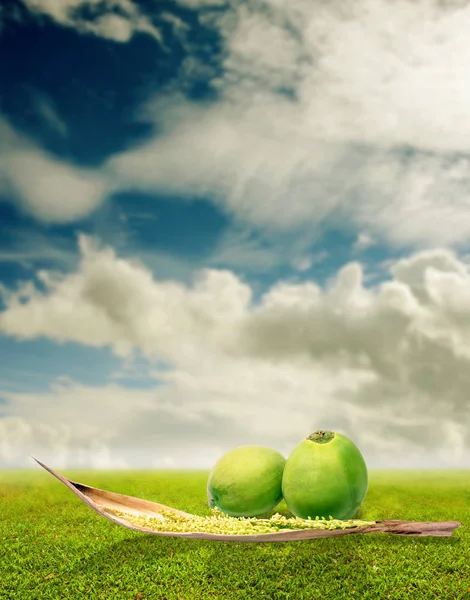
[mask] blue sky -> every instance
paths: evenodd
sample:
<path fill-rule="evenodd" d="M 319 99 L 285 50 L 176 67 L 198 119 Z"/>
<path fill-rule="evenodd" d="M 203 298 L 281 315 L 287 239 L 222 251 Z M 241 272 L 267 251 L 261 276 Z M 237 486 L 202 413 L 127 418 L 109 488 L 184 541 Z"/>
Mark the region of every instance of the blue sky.
<path fill-rule="evenodd" d="M 460 468 L 470 465 L 468 393 L 470 352 L 469 193 L 470 86 L 466 83 L 470 49 L 463 23 L 470 7 L 420 7 L 414 3 L 360 2 L 340 12 L 334 3 L 315 7 L 307 0 L 296 0 L 284 6 L 274 1 L 201 0 L 149 3 L 126 0 L 16 0 L 0 8 L 0 420 L 0 466 L 31 468 L 30 453 L 61 468 L 210 467 L 222 452 L 247 442 L 271 446 L 285 453 L 316 428 L 332 428 L 355 439 L 371 467 L 410 466 Z"/>

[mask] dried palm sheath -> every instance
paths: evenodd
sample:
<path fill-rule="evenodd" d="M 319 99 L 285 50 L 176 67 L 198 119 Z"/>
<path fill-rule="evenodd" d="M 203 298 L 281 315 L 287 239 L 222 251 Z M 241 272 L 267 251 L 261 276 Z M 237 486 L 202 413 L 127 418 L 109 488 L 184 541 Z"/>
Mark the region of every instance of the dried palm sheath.
<path fill-rule="evenodd" d="M 211 540 L 245 542 L 268 542 L 291 541 L 364 533 L 390 533 L 403 536 L 451 536 L 454 529 L 460 526 L 460 522 L 455 521 L 439 522 L 417 522 L 398 520 L 390 520 L 376 521 L 364 526 L 353 527 L 346 529 L 304 529 L 277 531 L 270 533 L 246 534 L 237 535 L 231 534 L 219 534 L 204 532 L 189 532 L 157 531 L 148 527 L 136 525 L 131 517 L 147 517 L 159 519 L 163 519 L 162 512 L 167 512 L 191 519 L 194 515 L 157 503 L 150 501 L 99 489 L 69 480 L 36 459 L 31 457 L 41 466 L 72 491 L 82 501 L 98 513 L 113 522 L 133 530 L 156 535 Z M 119 511 L 119 516 L 115 515 L 115 511 Z"/>

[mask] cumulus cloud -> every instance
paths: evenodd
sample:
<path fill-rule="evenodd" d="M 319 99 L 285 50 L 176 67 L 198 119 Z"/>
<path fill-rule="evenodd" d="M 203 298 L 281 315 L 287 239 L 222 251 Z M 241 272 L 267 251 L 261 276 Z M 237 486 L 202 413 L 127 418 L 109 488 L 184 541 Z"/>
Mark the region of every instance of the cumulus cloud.
<path fill-rule="evenodd" d="M 63 279 L 51 277 L 47 272 L 39 272 L 43 284 L 55 291 L 51 294 L 35 294 L 31 301 L 39 308 L 33 320 L 23 327 L 17 320 L 25 304 L 23 290 L 10 299 L 10 309 L 2 314 L 2 330 L 24 338 L 46 335 L 60 341 L 71 340 L 95 346 L 111 345 L 118 355 L 125 356 L 137 347 L 147 355 L 157 358 L 162 355 L 170 358 L 180 356 L 186 351 L 197 351 L 200 336 L 213 336 L 215 346 L 223 345 L 228 332 L 225 328 L 226 320 L 242 316 L 252 291 L 228 271 L 206 270 L 190 291 L 184 285 L 171 281 L 164 281 L 156 285 L 150 272 L 141 265 L 117 258 L 111 249 L 100 250 L 90 239 L 82 236 L 80 242 L 83 258 L 80 271 Z"/>
<path fill-rule="evenodd" d="M 50 154 L 25 137 L 20 135 L 4 120 L 0 120 L 0 189 L 12 201 L 18 202 L 22 209 L 43 222 L 64 223 L 80 220 L 93 212 L 101 203 L 111 187 L 104 177 L 96 171 L 71 165 Z"/>
<path fill-rule="evenodd" d="M 470 15 L 470 5 L 380 0 L 365 0 L 343 7 L 334 2 L 317 6 L 306 0 L 239 3 L 233 0 L 225 11 L 205 9 L 199 16 L 206 26 L 216 28 L 222 40 L 221 68 L 211 81 L 219 100 L 199 105 L 171 95 L 149 103 L 145 115 L 159 123 L 159 136 L 110 160 L 109 169 L 125 186 L 208 197 L 241 220 L 254 226 L 277 230 L 315 230 L 321 223 L 347 219 L 351 227 L 398 246 L 457 246 L 466 242 L 470 233 L 468 190 L 470 167 L 468 153 L 470 90 L 465 74 L 470 66 L 470 45 L 465 25 Z"/>
<path fill-rule="evenodd" d="M 52 424 L 35 420 L 16 417 L 0 418 L 0 463 L 3 468 L 32 468 L 35 464 L 28 455 L 35 457 L 59 468 L 69 468 L 104 469 L 125 468 L 129 466 L 126 461 L 111 455 L 108 446 L 101 439 L 107 435 L 101 431 L 96 438 L 85 431 L 81 430 L 73 425 L 65 425 L 53 419 Z"/>
<path fill-rule="evenodd" d="M 39 394 L 17 393 L 4 391 L 0 394 L 7 402 L 4 418 L 0 419 L 0 460 L 7 466 L 32 466 L 29 454 L 64 468 L 71 465 L 89 468 L 124 468 L 129 466 L 128 459 L 111 452 L 112 445 L 131 416 L 132 410 L 141 413 L 151 407 L 151 392 L 134 393 L 114 384 L 95 389 L 77 383 L 67 378 L 59 378 L 52 384 L 48 393 Z"/>
<path fill-rule="evenodd" d="M 163 468 L 171 458 L 175 467 L 208 468 L 226 451 L 242 443 L 265 444 L 275 448 L 287 455 L 298 440 L 317 428 L 347 422 L 346 414 L 335 420 L 333 406 L 328 404 L 334 389 L 352 389 L 360 378 L 354 373 L 345 372 L 335 384 L 325 371 L 287 367 L 281 371 L 275 365 L 251 359 L 238 360 L 212 355 L 212 360 L 206 357 L 194 365 L 184 359 L 180 366 L 169 371 L 155 370 L 155 387 L 151 389 L 128 389 L 116 384 L 100 387 L 85 386 L 73 381 L 60 381 L 52 385 L 51 390 L 43 394 L 2 391 L 1 395 L 7 402 L 0 424 L 3 442 L 0 446 L 0 464 L 31 467 L 29 454 L 58 466 L 112 468 L 123 466 L 138 468 Z M 319 398 L 305 397 L 304 392 L 312 384 Z"/>
<path fill-rule="evenodd" d="M 72 341 L 91 346 L 109 346 L 119 357 L 128 358 L 138 351 L 152 363 L 163 360 L 170 368 L 152 370 L 159 385 L 152 391 L 128 393 L 117 387 L 105 390 L 102 407 L 100 390 L 79 389 L 74 402 L 67 400 L 70 391 L 59 391 L 44 416 L 44 423 L 68 421 L 99 424 L 142 457 L 154 445 L 163 456 L 169 447 L 183 462 L 186 443 L 210 460 L 221 450 L 242 443 L 266 443 L 288 453 L 296 442 L 315 428 L 331 428 L 348 434 L 361 446 L 371 466 L 465 466 L 470 458 L 470 423 L 466 390 L 470 384 L 470 274 L 467 267 L 449 250 L 422 251 L 392 264 L 390 279 L 373 288 L 364 286 L 361 263 L 347 263 L 323 289 L 313 282 L 276 284 L 255 304 L 250 287 L 228 270 L 205 270 L 189 285 L 157 280 L 139 263 L 118 258 L 110 248 L 101 248 L 88 238 L 81 238 L 82 261 L 77 272 L 62 276 L 40 273 L 44 292 L 30 284 L 5 298 L 6 308 L 0 315 L 0 332 L 22 340 L 44 336 L 57 341 Z M 47 406 L 51 399 L 8 393 L 13 415 L 26 420 L 36 401 Z M 80 412 L 87 402 L 95 407 L 92 412 Z M 112 440 L 102 436 L 103 443 L 110 445 Z"/>
<path fill-rule="evenodd" d="M 128 42 L 135 33 L 145 33 L 154 37 L 157 41 L 162 42 L 161 32 L 153 24 L 149 18 L 140 11 L 138 5 L 130 0 L 23 0 L 23 2 L 31 12 L 48 16 L 62 26 L 73 28 L 81 33 L 90 34 L 112 40 L 116 42 Z"/>

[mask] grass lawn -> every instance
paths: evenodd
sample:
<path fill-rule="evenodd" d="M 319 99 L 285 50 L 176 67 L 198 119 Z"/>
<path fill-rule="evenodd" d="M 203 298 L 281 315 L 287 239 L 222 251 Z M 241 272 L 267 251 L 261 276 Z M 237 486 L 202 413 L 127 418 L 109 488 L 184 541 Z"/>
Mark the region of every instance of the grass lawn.
<path fill-rule="evenodd" d="M 23 471 L 0 471 L 0 598 L 23 600 L 47 599 L 162 600 L 271 599 L 275 600 L 374 599 L 447 600 L 470 599 L 470 471 L 370 471 L 369 492 L 357 518 L 374 520 L 397 519 L 424 521 L 458 520 L 463 524 L 448 538 L 400 537 L 389 534 L 354 535 L 296 542 L 246 543 L 167 538 L 135 532 L 110 522 L 90 509 L 47 472 L 35 468 Z M 145 471 L 119 472 L 69 471 L 61 473 L 70 479 L 96 487 L 158 502 L 200 515 L 210 515 L 206 502 L 207 472 Z M 274 512 L 291 516 L 283 502 Z"/>

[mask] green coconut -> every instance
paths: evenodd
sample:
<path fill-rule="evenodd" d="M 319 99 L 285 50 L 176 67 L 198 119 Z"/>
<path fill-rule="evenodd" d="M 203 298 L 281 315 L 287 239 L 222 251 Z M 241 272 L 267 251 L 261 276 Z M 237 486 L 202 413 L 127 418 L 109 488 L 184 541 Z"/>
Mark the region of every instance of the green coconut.
<path fill-rule="evenodd" d="M 347 520 L 352 518 L 361 505 L 367 493 L 368 485 L 368 476 L 366 464 L 357 446 L 348 438 L 342 434 L 321 430 L 315 432 L 296 446 L 288 458 L 283 472 L 282 489 L 284 499 L 290 511 L 296 516 L 302 519 L 331 516 L 336 519 Z"/>
<path fill-rule="evenodd" d="M 238 517 L 256 517 L 274 508 L 282 499 L 282 476 L 286 459 L 277 451 L 266 447 L 253 445 L 247 445 L 238 447 L 228 452 L 217 461 L 210 473 L 207 486 L 208 501 L 210 508 L 217 508 L 229 516 Z"/>

